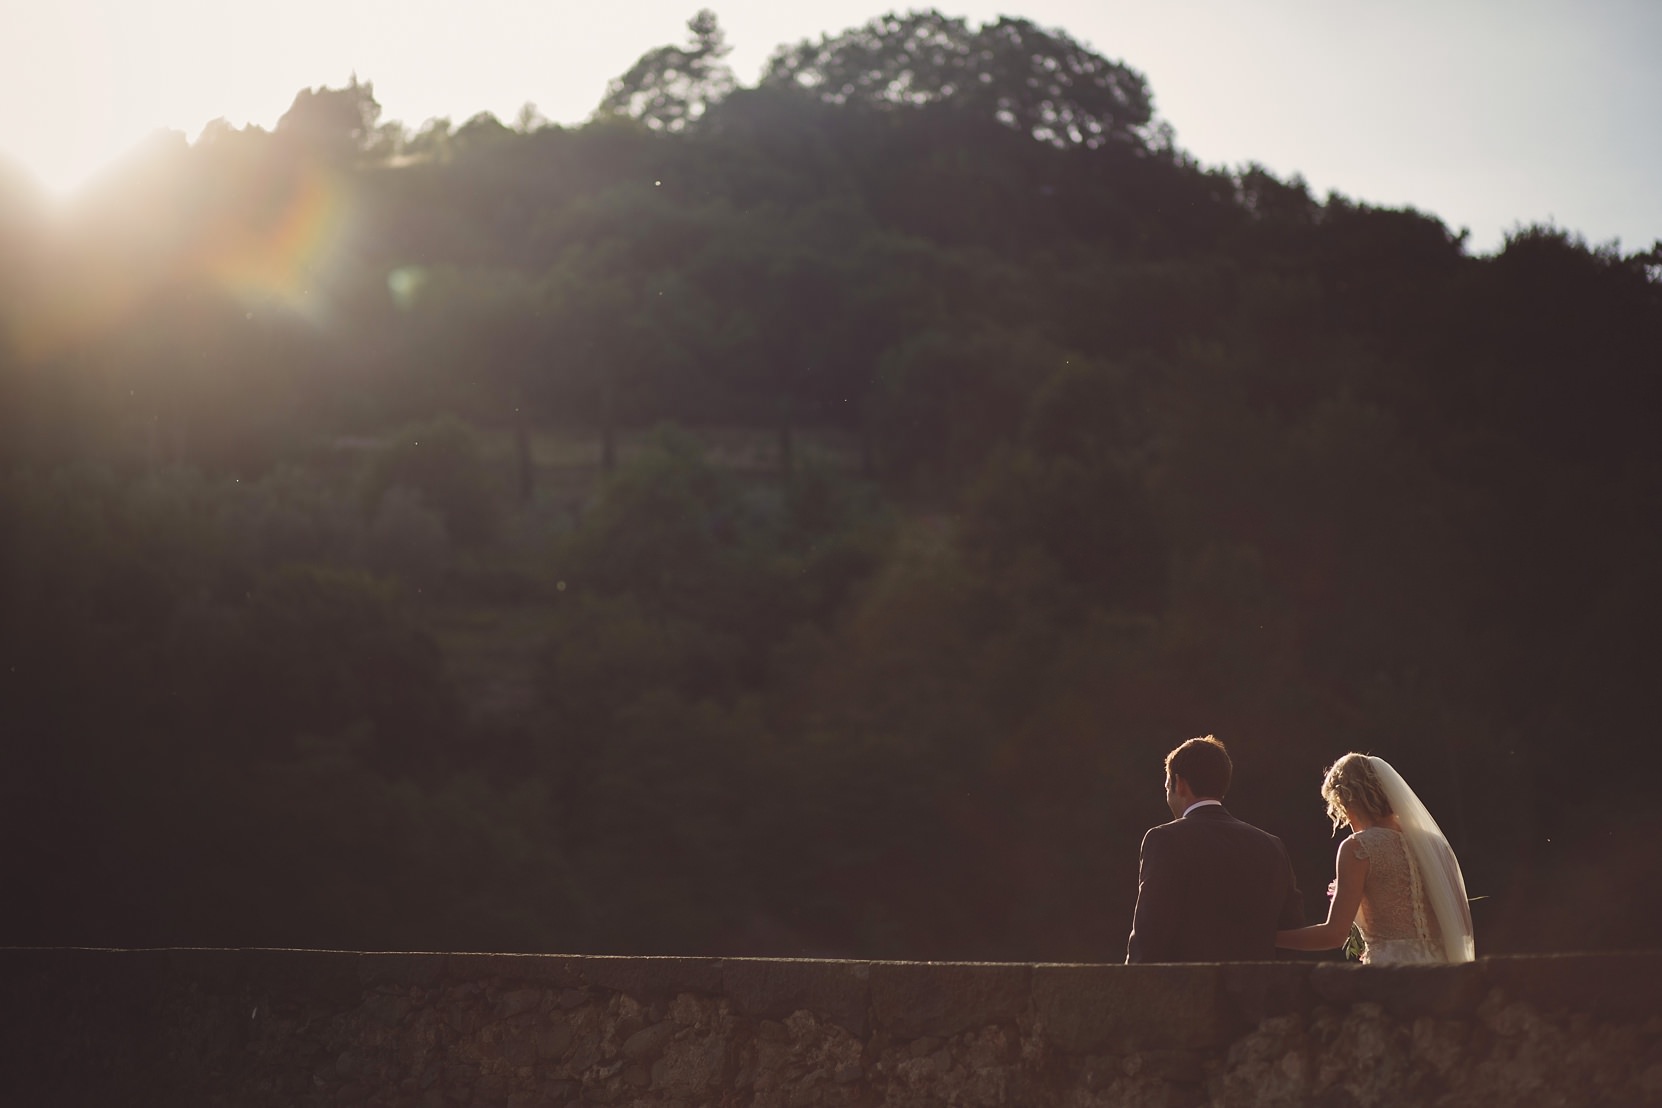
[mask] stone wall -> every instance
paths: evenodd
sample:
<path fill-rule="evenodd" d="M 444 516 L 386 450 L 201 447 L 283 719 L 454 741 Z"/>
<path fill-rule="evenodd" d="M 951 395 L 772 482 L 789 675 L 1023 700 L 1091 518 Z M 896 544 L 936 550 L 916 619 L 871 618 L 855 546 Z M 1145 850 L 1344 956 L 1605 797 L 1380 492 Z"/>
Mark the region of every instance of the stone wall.
<path fill-rule="evenodd" d="M 227 950 L 9 950 L 0 951 L 0 1104 L 38 1106 L 338 1106 L 729 1105 L 1180 1106 L 1662 1105 L 1662 953 L 1501 958 L 1461 967 L 1366 968 L 1325 961 L 1161 966 L 980 964 Z"/>

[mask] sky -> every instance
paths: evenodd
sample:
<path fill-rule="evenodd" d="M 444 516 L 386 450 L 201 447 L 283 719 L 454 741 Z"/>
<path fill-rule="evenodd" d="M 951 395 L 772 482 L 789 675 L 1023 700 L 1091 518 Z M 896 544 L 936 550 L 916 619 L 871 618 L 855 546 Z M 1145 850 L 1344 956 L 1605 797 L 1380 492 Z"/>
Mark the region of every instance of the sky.
<path fill-rule="evenodd" d="M 1282 177 L 1301 174 L 1319 197 L 1333 190 L 1359 201 L 1434 213 L 1482 254 L 1499 248 L 1508 229 L 1548 222 L 1629 252 L 1647 249 L 1662 231 L 1662 0 L 1017 0 L 937 5 L 978 24 L 1009 14 L 1066 31 L 1100 53 L 1143 72 L 1180 146 L 1208 166 L 1263 165 Z M 554 123 L 577 124 L 589 116 L 610 81 L 650 47 L 680 40 L 700 0 L 281 0 L 0 0 L 0 153 L 55 191 L 70 190 L 156 128 L 174 128 L 193 138 L 211 118 L 272 127 L 301 87 L 342 86 L 354 74 L 373 85 L 385 119 L 416 126 L 437 115 L 459 122 L 482 110 L 511 123 L 527 101 Z M 877 0 L 706 0 L 722 21 L 740 82 L 753 83 L 774 47 L 857 25 L 894 8 Z"/>

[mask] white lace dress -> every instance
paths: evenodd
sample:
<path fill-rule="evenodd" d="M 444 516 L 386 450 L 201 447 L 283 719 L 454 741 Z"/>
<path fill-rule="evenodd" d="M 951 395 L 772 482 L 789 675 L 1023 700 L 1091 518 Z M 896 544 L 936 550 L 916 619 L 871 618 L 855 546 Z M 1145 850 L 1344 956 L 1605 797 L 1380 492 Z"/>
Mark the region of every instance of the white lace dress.
<path fill-rule="evenodd" d="M 1358 855 L 1370 862 L 1357 922 L 1366 946 L 1361 961 L 1374 965 L 1424 963 L 1442 963 L 1446 960 L 1435 915 L 1428 901 L 1421 873 L 1399 832 L 1376 826 L 1352 835 Z"/>

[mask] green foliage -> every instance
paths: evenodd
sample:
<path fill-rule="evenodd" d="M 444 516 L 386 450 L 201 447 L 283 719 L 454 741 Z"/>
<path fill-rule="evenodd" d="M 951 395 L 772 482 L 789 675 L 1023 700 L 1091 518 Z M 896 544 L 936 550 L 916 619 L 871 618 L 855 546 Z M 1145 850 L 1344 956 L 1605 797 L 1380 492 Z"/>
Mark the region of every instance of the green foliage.
<path fill-rule="evenodd" d="M 599 113 L 615 113 L 637 119 L 653 130 L 679 131 L 698 121 L 711 105 L 725 97 L 735 86 L 733 73 L 723 60 L 729 51 L 714 12 L 703 8 L 688 22 L 689 40 L 686 47 L 664 46 L 645 53 L 626 73 L 613 81 L 599 107 Z"/>
<path fill-rule="evenodd" d="M 477 546 L 493 540 L 500 526 L 501 510 L 497 485 L 482 456 L 477 439 L 469 427 L 455 418 L 442 418 L 431 422 L 407 426 L 390 436 L 390 441 L 368 461 L 363 478 L 363 499 L 369 513 L 382 511 L 389 491 L 402 488 L 419 493 L 424 503 L 441 517 L 447 534 L 461 545 Z"/>
<path fill-rule="evenodd" d="M 886 464 L 900 476 L 933 467 L 943 476 L 968 471 L 996 447 L 1016 437 L 1029 399 L 1051 375 L 1066 365 L 1069 355 L 1033 333 L 997 331 L 966 334 L 929 331 L 913 336 L 886 352 L 879 367 L 881 386 L 874 415 Z"/>
<path fill-rule="evenodd" d="M 545 649 L 540 684 L 542 698 L 559 722 L 557 731 L 581 735 L 604 734 L 612 729 L 618 715 L 648 690 L 670 691 L 693 700 L 716 696 L 731 696 L 736 688 L 738 643 L 695 623 L 649 610 L 629 595 L 613 598 L 584 594 L 560 611 Z"/>
<path fill-rule="evenodd" d="M 273 470 L 256 481 L 235 481 L 235 493 L 222 498 L 217 517 L 234 561 L 252 568 L 271 569 L 290 564 L 358 565 L 364 548 L 364 518 L 351 490 L 291 464 Z"/>
<path fill-rule="evenodd" d="M 359 83 L 355 75 L 347 86 L 339 89 L 325 87 L 301 89 L 288 110 L 277 122 L 277 135 L 296 143 L 302 150 L 330 162 L 345 162 L 369 148 L 377 137 L 377 123 L 382 109 L 374 97 L 373 83 Z"/>
<path fill-rule="evenodd" d="M 726 590 L 740 583 L 731 572 L 743 538 L 740 500 L 731 478 L 705 460 L 693 439 L 669 429 L 659 435 L 657 447 L 612 480 L 596 504 L 588 510 L 563 559 L 565 577 L 574 588 L 613 592 L 629 591 L 654 607 L 669 611 L 709 613 L 720 609 Z"/>
<path fill-rule="evenodd" d="M 922 107 L 945 102 L 984 115 L 1034 138 L 1060 146 L 1078 145 L 1091 148 L 1110 143 L 1142 143 L 1143 130 L 1152 120 L 1151 99 L 1143 77 L 1122 64 L 1106 60 L 1061 31 L 1041 29 L 1027 20 L 1005 17 L 974 30 L 963 20 L 929 10 L 881 16 L 856 29 L 778 50 L 770 61 L 763 83 L 805 89 L 821 99 L 841 105 Z"/>
<path fill-rule="evenodd" d="M 1169 553 L 1153 501 L 1130 474 L 1109 463 L 1066 456 L 1043 458 L 1027 451 L 1005 450 L 991 457 L 965 495 L 965 541 L 988 555 L 996 566 L 1009 566 L 1030 550 L 1054 561 L 1061 575 L 1092 601 L 1110 608 L 1144 612 L 1158 612 L 1164 605 Z"/>
<path fill-rule="evenodd" d="M 365 561 L 374 572 L 430 584 L 437 579 L 449 560 L 449 540 L 444 521 L 427 507 L 421 493 L 403 486 L 392 486 L 383 493 L 365 533 Z"/>
<path fill-rule="evenodd" d="M 307 567 L 290 567 L 260 579 L 246 597 L 239 628 L 240 649 L 224 653 L 218 660 L 225 670 L 221 692 L 227 710 L 249 713 L 248 731 L 287 741 L 304 731 L 334 732 L 359 721 L 368 722 L 375 755 L 386 764 L 426 770 L 439 758 L 453 708 L 449 702 L 436 646 L 400 609 L 391 586 L 360 574 Z"/>
<path fill-rule="evenodd" d="M 1077 459 L 1086 463 L 1134 463 L 1146 455 L 1148 433 L 1147 420 L 1141 418 L 1142 398 L 1130 381 L 1130 373 L 1118 366 L 1084 358 L 1068 357 L 1038 390 L 1027 407 L 1020 440 L 1045 456 Z M 1153 367 L 1140 365 L 1136 368 L 1145 371 Z"/>

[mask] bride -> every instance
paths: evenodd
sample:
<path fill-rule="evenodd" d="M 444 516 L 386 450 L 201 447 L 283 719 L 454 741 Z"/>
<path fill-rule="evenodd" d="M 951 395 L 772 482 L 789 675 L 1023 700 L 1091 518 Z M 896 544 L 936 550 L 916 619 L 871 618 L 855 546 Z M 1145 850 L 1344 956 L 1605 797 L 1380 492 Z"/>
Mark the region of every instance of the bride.
<path fill-rule="evenodd" d="M 1469 962 L 1474 958 L 1473 928 L 1464 883 L 1457 859 L 1435 821 L 1400 775 L 1383 759 L 1350 752 L 1329 767 L 1320 790 L 1335 828 L 1348 823 L 1353 833 L 1340 843 L 1328 917 L 1324 924 L 1277 932 L 1276 946 L 1295 950 L 1327 950 L 1344 946 L 1354 921 L 1367 945 L 1361 961 L 1372 964 Z"/>

